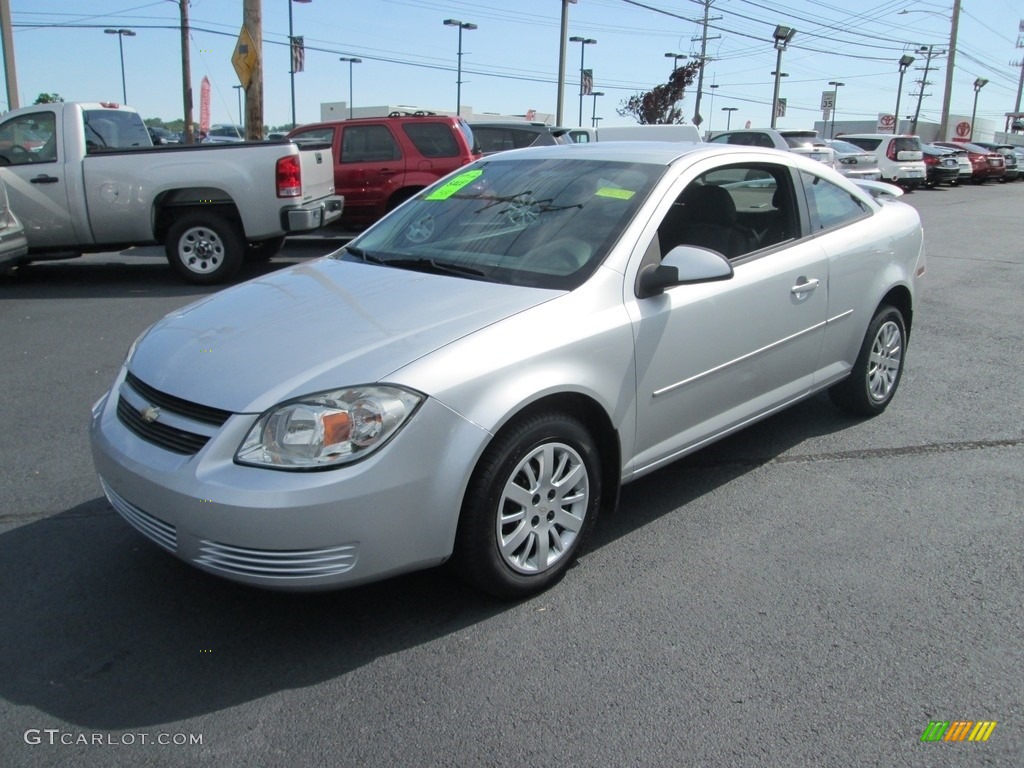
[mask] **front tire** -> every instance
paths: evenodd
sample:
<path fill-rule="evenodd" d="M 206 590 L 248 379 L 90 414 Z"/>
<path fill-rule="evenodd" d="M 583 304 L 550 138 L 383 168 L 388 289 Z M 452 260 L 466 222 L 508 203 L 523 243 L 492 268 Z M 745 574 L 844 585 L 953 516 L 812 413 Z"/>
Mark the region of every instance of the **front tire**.
<path fill-rule="evenodd" d="M 225 282 L 235 274 L 242 264 L 245 245 L 239 228 L 231 221 L 219 215 L 202 213 L 192 213 L 183 216 L 173 223 L 168 231 L 165 242 L 165 252 L 171 267 L 188 282 L 201 285 L 210 285 Z"/>
<path fill-rule="evenodd" d="M 901 312 L 893 306 L 882 305 L 870 323 L 857 358 L 849 377 L 829 389 L 830 398 L 838 406 L 855 414 L 870 417 L 882 413 L 894 397 L 901 379 L 904 366 L 907 341 L 906 325 Z"/>
<path fill-rule="evenodd" d="M 579 420 L 565 414 L 552 412 L 535 415 L 512 424 L 494 439 L 475 469 L 464 499 L 452 562 L 461 577 L 477 588 L 503 599 L 521 598 L 542 591 L 560 579 L 575 560 L 596 521 L 601 501 L 601 461 L 595 441 Z"/>

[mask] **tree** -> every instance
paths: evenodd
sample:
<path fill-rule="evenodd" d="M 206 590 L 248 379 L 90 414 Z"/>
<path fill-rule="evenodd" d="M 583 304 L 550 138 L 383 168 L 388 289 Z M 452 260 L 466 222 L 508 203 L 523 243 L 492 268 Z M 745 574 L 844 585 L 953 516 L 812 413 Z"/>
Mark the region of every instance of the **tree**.
<path fill-rule="evenodd" d="M 677 124 L 684 123 L 683 112 L 676 104 L 682 100 L 686 86 L 691 85 L 700 69 L 700 62 L 692 62 L 674 70 L 670 76 L 668 83 L 654 86 L 650 91 L 636 94 L 623 103 L 623 107 L 616 110 L 621 117 L 632 116 L 641 124 Z"/>
<path fill-rule="evenodd" d="M 40 93 L 34 104 L 41 104 L 63 102 L 64 100 L 62 97 L 55 93 Z"/>

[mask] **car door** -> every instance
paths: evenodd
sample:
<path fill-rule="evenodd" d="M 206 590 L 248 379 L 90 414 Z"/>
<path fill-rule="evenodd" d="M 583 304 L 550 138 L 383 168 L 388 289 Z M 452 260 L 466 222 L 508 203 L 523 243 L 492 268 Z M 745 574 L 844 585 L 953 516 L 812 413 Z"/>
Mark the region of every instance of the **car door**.
<path fill-rule="evenodd" d="M 392 133 L 390 126 L 385 124 L 341 125 L 340 160 L 336 177 L 337 193 L 344 195 L 346 211 L 378 215 L 384 212 L 391 194 L 401 185 L 405 169 L 405 158 L 398 140 Z"/>
<path fill-rule="evenodd" d="M 55 111 L 40 108 L 41 111 L 21 114 L 0 123 L 0 162 L 8 172 L 5 176 L 11 208 L 23 224 L 32 248 L 57 248 L 76 245 L 79 241 L 74 229 L 68 194 L 68 187 L 62 147 L 57 140 Z"/>
<path fill-rule="evenodd" d="M 686 187 L 701 183 L 725 187 L 742 209 L 769 206 L 787 221 L 788 239 L 763 245 L 742 235 L 750 250 L 732 256 L 734 275 L 728 280 L 677 286 L 656 297 L 627 301 L 634 325 L 637 385 L 637 410 L 634 472 L 650 469 L 806 394 L 812 386 L 819 359 L 828 301 L 828 262 L 822 249 L 813 239 L 799 236 L 802 204 L 788 167 L 760 162 L 755 169 L 737 165 L 703 174 Z M 670 221 L 691 193 L 678 190 L 646 253 L 665 254 L 675 243 L 667 231 Z M 766 170 L 772 182 L 764 181 Z"/>

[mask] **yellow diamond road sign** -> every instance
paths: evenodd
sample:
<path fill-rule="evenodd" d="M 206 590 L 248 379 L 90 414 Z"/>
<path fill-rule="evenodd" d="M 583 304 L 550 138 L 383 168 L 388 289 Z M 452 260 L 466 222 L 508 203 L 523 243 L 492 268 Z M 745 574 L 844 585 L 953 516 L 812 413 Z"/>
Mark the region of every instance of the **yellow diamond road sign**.
<path fill-rule="evenodd" d="M 248 88 L 254 70 L 258 59 L 256 46 L 247 28 L 243 26 L 239 34 L 232 60 L 233 66 L 243 87 Z"/>

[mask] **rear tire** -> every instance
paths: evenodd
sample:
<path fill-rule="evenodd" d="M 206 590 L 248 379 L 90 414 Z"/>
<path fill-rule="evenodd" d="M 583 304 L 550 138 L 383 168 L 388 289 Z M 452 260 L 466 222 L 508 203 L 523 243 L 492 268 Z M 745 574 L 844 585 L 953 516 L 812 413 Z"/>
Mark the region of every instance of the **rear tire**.
<path fill-rule="evenodd" d="M 226 282 L 237 272 L 243 261 L 244 241 L 237 225 L 219 214 L 187 213 L 172 224 L 165 239 L 165 252 L 171 266 L 188 282 L 200 285 L 210 285 Z"/>
<path fill-rule="evenodd" d="M 247 244 L 245 255 L 246 260 L 254 262 L 263 262 L 268 261 L 280 252 L 284 245 L 287 237 L 284 235 L 259 241 L 254 241 Z"/>
<path fill-rule="evenodd" d="M 577 557 L 595 523 L 601 503 L 601 462 L 596 443 L 581 422 L 565 414 L 550 411 L 523 419 L 503 430 L 485 451 L 473 473 L 462 508 L 452 561 L 460 576 L 475 587 L 498 597 L 509 599 L 522 598 L 546 589 L 561 578 Z"/>
<path fill-rule="evenodd" d="M 868 327 L 860 350 L 849 377 L 828 390 L 831 400 L 838 406 L 857 415 L 871 417 L 882 413 L 894 397 L 901 379 L 905 361 L 907 338 L 905 322 L 900 310 L 888 305 L 881 305 Z"/>

